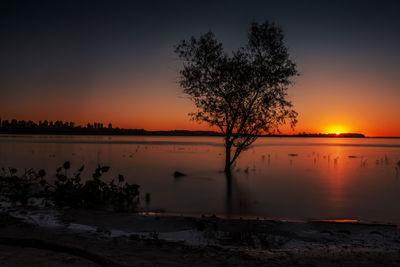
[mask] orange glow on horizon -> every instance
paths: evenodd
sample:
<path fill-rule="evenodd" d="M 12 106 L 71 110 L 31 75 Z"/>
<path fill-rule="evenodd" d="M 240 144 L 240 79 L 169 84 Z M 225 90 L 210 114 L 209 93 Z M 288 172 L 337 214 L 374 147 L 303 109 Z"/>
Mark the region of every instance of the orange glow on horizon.
<path fill-rule="evenodd" d="M 335 125 L 331 125 L 324 127 L 324 131 L 323 129 L 322 133 L 329 134 L 333 134 L 340 135 L 342 133 L 352 133 L 351 128 L 343 125 L 337 124 Z"/>
<path fill-rule="evenodd" d="M 75 126 L 81 126 L 85 127 L 89 123 L 99 122 L 105 125 L 111 123 L 113 128 L 138 129 L 144 129 L 150 131 L 188 130 L 193 131 L 219 131 L 218 127 L 211 127 L 206 123 L 200 123 L 192 120 L 187 116 L 188 112 L 181 112 L 178 110 L 172 110 L 168 113 L 138 114 L 133 112 L 129 112 L 125 109 L 120 116 L 115 117 L 111 114 L 102 114 L 102 116 L 93 116 L 96 118 L 90 118 L 92 114 L 74 114 L 71 112 L 68 114 L 53 114 L 50 116 L 43 114 L 33 117 L 27 117 L 22 114 L 17 114 L 17 116 L 2 116 L 2 120 L 9 120 L 13 119 L 20 120 L 31 120 L 37 123 L 45 120 L 52 121 L 61 120 L 65 122 L 75 122 Z M 293 131 L 287 124 L 280 128 L 281 134 L 287 134 L 289 135 L 301 133 L 318 134 L 318 133 L 340 135 L 346 133 L 358 133 L 363 134 L 368 137 L 381 136 L 396 137 L 400 136 L 400 124 L 392 124 L 387 128 L 371 125 L 365 128 L 358 125 L 350 126 L 343 124 L 332 124 L 319 126 L 310 124 L 307 120 L 300 121 Z"/>
<path fill-rule="evenodd" d="M 1 119 L 32 120 L 36 122 L 40 120 L 54 121 L 59 120 L 72 122 L 85 127 L 87 123 L 100 122 L 105 124 L 112 123 L 113 128 L 143 129 L 152 131 L 167 130 L 219 131 L 216 127 L 212 128 L 206 123 L 200 123 L 190 120 L 189 113 L 194 111 L 193 103 L 182 95 L 174 83 L 167 90 L 158 83 L 141 87 L 139 93 L 127 89 L 131 84 L 124 86 L 121 93 L 117 94 L 104 90 L 96 95 L 88 94 L 78 101 L 73 95 L 59 96 L 55 93 L 44 96 L 37 95 L 24 105 L 13 105 L 9 103 L 17 103 L 17 96 L 13 99 L 0 99 L 0 104 L 6 110 L 0 114 Z M 359 102 L 355 102 L 348 97 L 338 94 L 329 96 L 328 91 L 344 87 L 336 81 L 320 82 L 316 79 L 315 83 L 306 88 L 306 82 L 300 83 L 297 88 L 291 88 L 293 93 L 290 97 L 299 116 L 297 124 L 293 131 L 287 124 L 280 128 L 282 134 L 313 133 L 335 134 L 340 133 L 360 133 L 368 137 L 379 136 L 400 136 L 400 124 L 398 120 L 399 114 L 397 99 L 394 95 L 388 96 L 383 100 L 379 100 L 386 106 L 382 108 L 370 108 L 379 97 L 373 94 L 367 95 Z M 309 88 L 319 88 L 324 86 L 326 92 L 313 90 Z M 346 93 L 355 99 L 356 95 L 349 89 Z M 77 106 L 73 109 L 70 108 L 70 102 Z M 296 90 L 304 92 L 296 95 Z M 325 99 L 332 99 L 335 101 L 329 101 Z"/>

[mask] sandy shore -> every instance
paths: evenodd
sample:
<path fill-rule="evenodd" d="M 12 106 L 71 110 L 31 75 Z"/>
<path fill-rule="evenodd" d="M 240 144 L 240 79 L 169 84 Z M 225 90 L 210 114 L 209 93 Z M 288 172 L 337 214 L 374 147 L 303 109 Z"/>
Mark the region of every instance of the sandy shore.
<path fill-rule="evenodd" d="M 17 208 L 9 208 L 0 215 L 0 261 L 3 266 L 62 266 L 66 265 L 85 266 L 107 265 L 114 266 L 259 266 L 400 266 L 400 230 L 397 226 L 355 223 L 315 222 L 294 222 L 255 220 L 232 220 L 209 217 L 198 218 L 175 216 L 150 216 L 102 211 L 72 210 L 52 210 Z"/>

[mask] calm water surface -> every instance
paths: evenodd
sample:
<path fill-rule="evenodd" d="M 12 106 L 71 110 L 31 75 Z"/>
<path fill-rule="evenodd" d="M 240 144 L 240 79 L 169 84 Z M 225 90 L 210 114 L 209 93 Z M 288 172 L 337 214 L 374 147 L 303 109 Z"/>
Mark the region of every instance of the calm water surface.
<path fill-rule="evenodd" d="M 222 171 L 224 161 L 224 148 L 220 137 L 130 137 L 88 136 L 0 136 L 0 167 L 17 167 L 21 173 L 24 168 L 45 169 L 49 176 L 54 176 L 56 168 L 67 160 L 71 161 L 73 169 L 77 169 L 84 163 L 86 167 L 85 173 L 88 178 L 98 164 L 111 166 L 111 171 L 103 178 L 111 179 L 121 172 L 129 182 L 140 184 L 143 197 L 145 193 L 151 193 L 151 202 L 147 205 L 142 201 L 144 208 L 157 209 L 172 213 L 196 215 L 205 214 L 215 214 L 229 217 L 246 216 L 294 219 L 357 219 L 372 221 L 400 223 L 400 169 L 396 164 L 400 159 L 400 139 L 363 139 L 341 138 L 259 138 L 253 146 L 242 154 L 237 163 L 232 180 L 228 180 Z M 174 178 L 174 170 L 189 174 L 184 177 Z"/>

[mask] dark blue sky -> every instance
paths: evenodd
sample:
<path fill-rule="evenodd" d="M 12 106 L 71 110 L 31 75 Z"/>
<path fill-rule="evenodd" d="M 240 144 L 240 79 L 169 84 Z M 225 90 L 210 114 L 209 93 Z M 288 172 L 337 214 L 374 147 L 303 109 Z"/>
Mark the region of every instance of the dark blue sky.
<path fill-rule="evenodd" d="M 212 30 L 229 51 L 244 44 L 246 40 L 246 31 L 252 21 L 273 21 L 282 26 L 291 55 L 298 65 L 301 76 L 292 94 L 295 105 L 297 99 L 299 112 L 305 114 L 303 129 L 317 131 L 319 126 L 310 125 L 312 112 L 309 106 L 332 96 L 342 110 L 350 104 L 338 100 L 354 88 L 348 97 L 363 98 L 363 92 L 368 91 L 364 105 L 356 105 L 362 109 L 375 103 L 371 100 L 378 95 L 388 95 L 375 104 L 380 107 L 384 102 L 389 106 L 388 113 L 397 112 L 390 100 L 399 96 L 400 42 L 400 4 L 396 1 L 263 1 L 2 1 L 0 5 L 0 116 L 4 118 L 34 119 L 66 119 L 84 123 L 95 119 L 114 121 L 122 126 L 141 127 L 136 121 L 145 121 L 143 128 L 158 128 L 147 121 L 167 120 L 162 110 L 170 111 L 172 127 L 188 128 L 186 113 L 191 109 L 190 103 L 183 100 L 176 82 L 179 62 L 173 52 L 173 47 L 179 40 Z M 143 103 L 154 103 L 157 107 L 150 112 Z M 81 110 L 80 115 L 67 109 L 72 105 Z M 337 88 L 349 83 L 354 85 L 350 88 Z M 322 86 L 339 80 L 335 86 Z M 363 131 L 365 127 L 360 126 L 356 130 Z M 314 96 L 321 100 L 308 100 Z M 369 83 L 377 86 L 366 88 Z M 376 87 L 384 82 L 381 89 Z M 139 113 L 147 114 L 140 118 Z"/>

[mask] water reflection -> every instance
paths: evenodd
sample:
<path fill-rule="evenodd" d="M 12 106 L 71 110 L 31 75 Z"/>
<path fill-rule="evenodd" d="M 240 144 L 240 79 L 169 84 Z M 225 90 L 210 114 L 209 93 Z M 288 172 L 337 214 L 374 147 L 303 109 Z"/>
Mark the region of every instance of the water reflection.
<path fill-rule="evenodd" d="M 49 175 L 54 175 L 56 168 L 66 160 L 70 160 L 73 167 L 79 168 L 83 163 L 87 167 L 83 175 L 88 177 L 98 164 L 111 166 L 110 178 L 122 172 L 129 182 L 140 184 L 143 196 L 149 192 L 151 199 L 147 208 L 183 214 L 212 214 L 237 217 L 244 216 L 274 217 L 300 219 L 354 219 L 400 222 L 400 215 L 397 211 L 400 200 L 399 172 L 397 163 L 400 159 L 400 139 L 304 138 L 260 138 L 250 150 L 243 153 L 231 177 L 226 177 L 222 170 L 224 155 L 222 139 L 215 137 L 104 137 L 20 136 L 18 137 L 0 137 L 0 167 L 15 167 L 21 170 L 25 168 L 44 168 Z M 188 175 L 177 177 L 173 175 L 177 171 Z"/>
<path fill-rule="evenodd" d="M 225 173 L 226 177 L 226 213 L 228 217 L 232 217 L 233 213 L 232 202 L 232 180 L 234 179 L 233 175 L 229 173 Z"/>
<path fill-rule="evenodd" d="M 225 174 L 226 180 L 226 208 L 225 215 L 228 217 L 239 217 L 244 215 L 242 214 L 251 214 L 251 206 L 250 204 L 251 200 L 251 196 L 248 191 L 245 184 L 241 184 L 236 177 L 236 173 L 229 174 Z"/>

